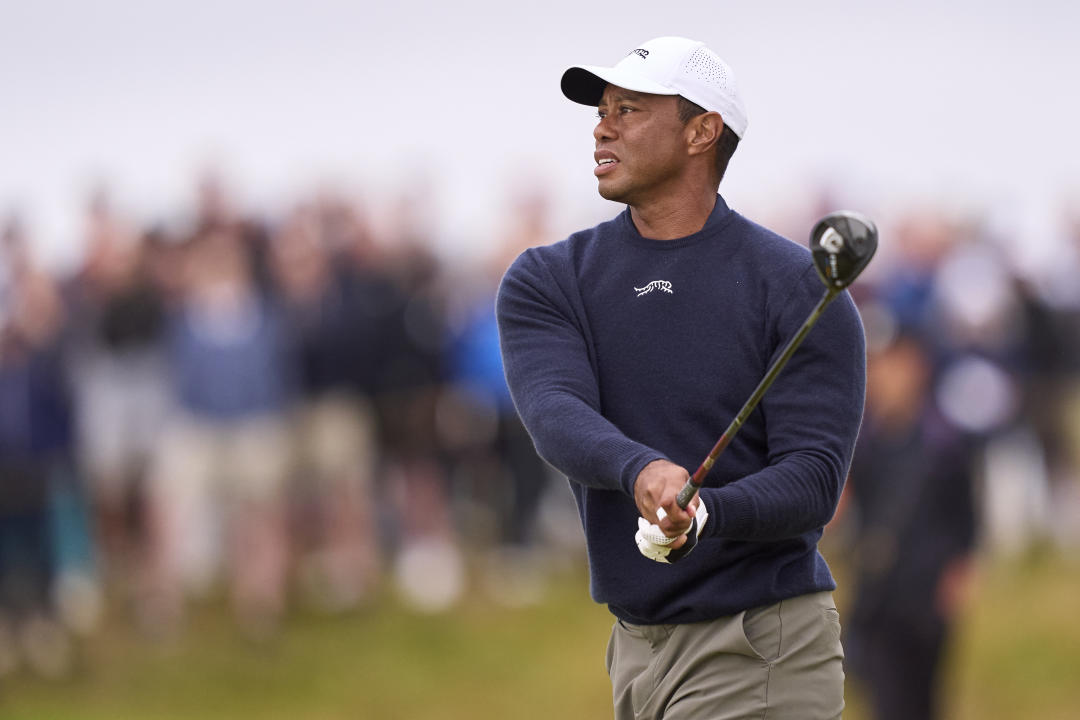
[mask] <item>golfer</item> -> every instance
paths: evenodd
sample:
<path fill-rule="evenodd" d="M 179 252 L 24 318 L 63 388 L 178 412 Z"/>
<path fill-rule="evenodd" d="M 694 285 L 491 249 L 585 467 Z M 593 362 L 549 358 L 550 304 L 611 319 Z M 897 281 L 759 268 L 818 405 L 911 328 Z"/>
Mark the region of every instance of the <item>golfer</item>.
<path fill-rule="evenodd" d="M 505 370 L 514 401 L 540 455 L 570 479 L 586 535 L 593 597 L 616 616 L 606 655 L 617 719 L 837 718 L 844 707 L 839 618 L 831 595 L 836 583 L 816 546 L 837 505 L 859 427 L 865 390 L 864 338 L 858 314 L 846 293 L 833 302 L 714 468 L 697 498 L 684 512 L 675 496 L 765 373 L 771 361 L 808 315 L 822 291 L 809 251 L 742 217 L 717 192 L 729 161 L 747 128 L 747 115 L 730 67 L 700 42 L 665 36 L 635 47 L 613 67 L 573 66 L 562 77 L 562 92 L 572 101 L 596 108 L 594 171 L 602 197 L 627 206 L 618 216 L 555 244 L 526 250 L 503 276 L 497 308 Z M 649 541 L 641 532 L 654 524 L 662 542 Z"/>

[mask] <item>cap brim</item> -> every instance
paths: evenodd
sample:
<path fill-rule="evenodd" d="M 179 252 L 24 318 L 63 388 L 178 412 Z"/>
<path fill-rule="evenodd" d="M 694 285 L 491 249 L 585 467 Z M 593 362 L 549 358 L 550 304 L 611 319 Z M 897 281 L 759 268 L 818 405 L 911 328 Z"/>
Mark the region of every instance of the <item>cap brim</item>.
<path fill-rule="evenodd" d="M 573 102 L 595 107 L 599 105 L 600 100 L 607 85 L 612 84 L 632 91 L 663 95 L 677 95 L 677 92 L 646 78 L 615 68 L 592 66 L 574 66 L 565 71 L 561 80 L 561 88 L 564 95 Z"/>

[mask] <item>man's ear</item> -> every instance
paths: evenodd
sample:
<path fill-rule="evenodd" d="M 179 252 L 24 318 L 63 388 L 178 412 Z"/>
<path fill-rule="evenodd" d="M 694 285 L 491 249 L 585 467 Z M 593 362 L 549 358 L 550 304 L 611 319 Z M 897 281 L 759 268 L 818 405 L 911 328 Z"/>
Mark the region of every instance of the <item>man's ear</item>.
<path fill-rule="evenodd" d="M 691 119 L 687 125 L 688 150 L 691 155 L 707 153 L 716 143 L 720 137 L 724 126 L 721 116 L 716 112 L 706 112 Z"/>

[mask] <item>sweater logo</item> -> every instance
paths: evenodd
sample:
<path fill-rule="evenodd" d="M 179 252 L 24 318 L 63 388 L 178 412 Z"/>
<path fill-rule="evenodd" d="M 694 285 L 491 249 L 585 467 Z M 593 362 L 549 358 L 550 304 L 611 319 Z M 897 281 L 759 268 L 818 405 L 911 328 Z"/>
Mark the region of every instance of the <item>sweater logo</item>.
<path fill-rule="evenodd" d="M 640 288 L 635 286 L 634 290 L 637 292 L 637 298 L 655 291 L 653 290 L 659 290 L 664 293 L 673 294 L 672 285 L 671 281 L 661 280 L 655 280 L 650 282 L 645 286 Z"/>

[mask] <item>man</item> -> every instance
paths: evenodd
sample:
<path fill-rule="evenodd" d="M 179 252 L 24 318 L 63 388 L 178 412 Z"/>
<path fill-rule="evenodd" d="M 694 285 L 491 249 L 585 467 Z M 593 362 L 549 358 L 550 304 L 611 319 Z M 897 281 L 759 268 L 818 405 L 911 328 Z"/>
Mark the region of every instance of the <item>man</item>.
<path fill-rule="evenodd" d="M 617 217 L 553 245 L 526 250 L 503 277 L 497 308 L 506 373 L 514 400 L 540 455 L 570 478 L 587 538 L 593 598 L 617 616 L 607 654 L 617 718 L 835 718 L 844 706 L 839 622 L 830 593 L 836 585 L 816 545 L 835 509 L 860 423 L 865 381 L 863 334 L 854 305 L 846 295 L 833 303 L 716 465 L 697 499 L 684 512 L 676 503 L 677 492 L 764 374 L 771 359 L 804 320 L 822 291 L 808 251 L 741 217 L 716 193 L 728 160 L 748 126 L 732 71 L 703 44 L 682 38 L 657 38 L 635 49 L 613 68 L 575 67 L 563 74 L 562 90 L 570 100 L 597 107 L 595 171 L 601 196 L 629 207 Z M 666 546 L 634 539 L 639 517 L 676 541 Z"/>
<path fill-rule="evenodd" d="M 921 330 L 908 328 L 869 355 L 867 415 L 853 460 L 848 490 L 851 501 L 855 552 L 853 602 L 846 640 L 851 672 L 864 686 L 875 720 L 929 720 L 943 716 L 945 707 L 941 687 L 943 660 L 956 619 L 970 591 L 977 523 L 974 485 L 979 442 L 951 423 L 935 404 L 933 388 L 936 371 L 933 350 Z"/>

